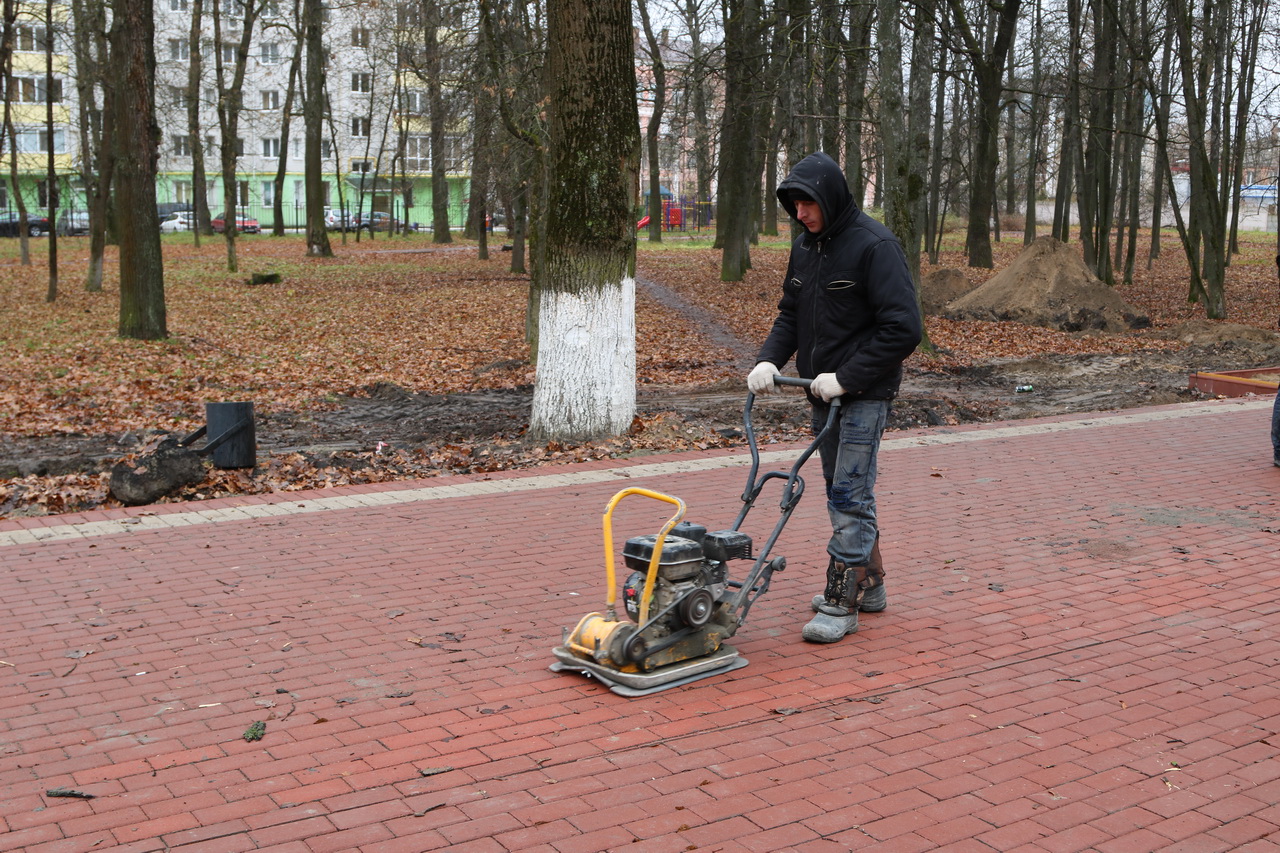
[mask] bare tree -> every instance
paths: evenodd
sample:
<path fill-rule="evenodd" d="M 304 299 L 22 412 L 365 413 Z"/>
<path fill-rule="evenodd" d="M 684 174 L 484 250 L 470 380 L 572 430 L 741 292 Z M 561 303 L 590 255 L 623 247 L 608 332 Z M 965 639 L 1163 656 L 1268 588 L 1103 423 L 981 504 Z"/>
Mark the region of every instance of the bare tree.
<path fill-rule="evenodd" d="M 131 214 L 120 222 L 120 302 L 118 335 L 127 338 L 151 340 L 167 337 L 163 265 L 155 190 L 158 158 L 159 128 L 155 119 L 155 71 L 153 6 L 150 0 L 115 0 L 110 33 L 110 53 L 113 70 L 111 106 L 114 128 L 116 191 L 120 207 Z"/>
<path fill-rule="evenodd" d="M 25 200 L 19 186 L 18 156 L 20 147 L 13 122 L 11 98 L 5 97 L 3 104 L 3 127 L 8 141 L 10 181 L 18 214 L 18 230 L 20 254 L 20 263 L 25 266 L 31 266 L 28 226 L 28 217 Z M 0 58 L 3 62 L 3 91 L 7 94 L 13 84 L 13 54 L 17 13 L 17 0 L 3 0 L 3 33 L 0 39 Z"/>
<path fill-rule="evenodd" d="M 969 266 L 991 268 L 993 263 L 989 226 L 990 216 L 994 206 L 995 178 L 998 165 L 998 145 L 999 118 L 1003 92 L 1003 73 L 1022 0 L 1006 0 L 989 4 L 996 21 L 994 36 L 988 40 L 981 38 L 979 32 L 970 24 L 968 11 L 963 0 L 948 0 L 959 48 L 968 59 L 975 78 L 977 116 L 970 184 L 969 217 L 966 244 Z"/>
<path fill-rule="evenodd" d="M 283 199 L 290 147 L 290 133 L 301 70 L 302 55 L 305 43 L 301 27 L 291 27 L 287 25 L 275 24 L 273 28 L 287 30 L 292 37 L 293 47 L 287 77 L 286 90 L 280 120 L 280 148 L 276 174 L 273 180 L 274 190 L 272 198 L 273 214 L 273 223 L 272 232 L 274 236 L 284 236 L 284 216 Z M 294 0 L 290 21 L 300 21 L 301 13 L 298 0 Z"/>
<path fill-rule="evenodd" d="M 638 7 L 645 36 L 653 82 L 653 105 L 645 135 L 645 142 L 649 168 L 648 213 L 649 217 L 648 238 L 650 242 L 662 242 L 663 213 L 661 190 L 661 166 L 659 154 L 659 144 L 661 128 L 666 101 L 667 82 L 665 62 L 662 53 L 663 47 L 655 35 L 651 24 L 647 0 L 638 0 Z"/>
<path fill-rule="evenodd" d="M 631 208 L 637 191 L 640 150 L 629 0 L 552 0 L 548 4 L 549 165 L 550 207 L 558 213 L 547 222 L 546 278 L 539 315 L 541 341 L 529 432 L 547 438 L 589 438 L 620 434 L 631 426 L 635 410 L 634 225 Z"/>
<path fill-rule="evenodd" d="M 184 101 L 186 109 L 187 132 L 192 160 L 193 240 L 197 247 L 201 245 L 202 235 L 213 234 L 209 209 L 205 157 L 200 112 L 200 96 L 203 67 L 202 53 L 199 49 L 204 17 L 204 0 L 192 0 L 192 16 L 189 40 L 189 66 Z"/>
<path fill-rule="evenodd" d="M 107 26 L 104 0 L 72 0 L 72 48 L 75 59 L 77 100 L 79 123 L 81 170 L 89 219 L 89 255 L 84 286 L 89 293 L 102 291 L 110 192 L 114 160 L 114 146 L 111 138 L 110 103 L 112 88 L 104 85 L 104 70 L 108 64 Z M 102 91 L 102 103 L 98 101 L 98 91 Z"/>
<path fill-rule="evenodd" d="M 543 273 L 545 244 L 542 238 L 548 201 L 547 155 L 548 133 L 545 123 L 546 79 L 543 65 L 545 38 L 539 4 L 498 0 L 480 0 L 481 41 L 498 95 L 498 112 L 504 128 L 514 143 L 509 152 L 512 213 L 508 221 L 513 246 L 511 268 L 513 272 L 526 272 L 525 249 L 526 227 L 530 246 L 528 270 L 530 277 L 529 301 L 526 313 L 526 339 L 536 361 L 539 348 Z M 528 81 L 538 81 L 537 85 L 529 86 Z"/>
<path fill-rule="evenodd" d="M 322 150 L 325 125 L 325 77 L 322 20 L 323 0 L 302 0 L 302 14 L 301 23 L 305 45 L 306 58 L 303 112 L 305 131 L 304 170 L 305 175 L 307 255 L 314 257 L 331 257 L 333 253 L 324 221 L 323 166 Z"/>
<path fill-rule="evenodd" d="M 213 18 L 215 73 L 218 95 L 217 111 L 220 131 L 220 163 L 223 188 L 223 232 L 226 243 L 228 271 L 238 271 L 236 240 L 238 232 L 238 205 L 237 159 L 241 155 L 239 134 L 240 122 L 243 109 L 243 88 L 248 56 L 255 26 L 262 9 L 262 0 L 224 0 L 225 6 L 220 7 L 220 0 L 213 0 Z M 224 55 L 223 22 L 240 21 L 241 33 L 234 45 L 233 61 L 229 78 Z M 230 10 L 231 14 L 225 14 L 223 9 Z"/>
<path fill-rule="evenodd" d="M 761 0 L 728 0 L 725 7 L 725 83 L 724 106 L 720 138 L 720 163 L 717 202 L 717 231 L 722 250 L 721 281 L 741 281 L 750 265 L 750 242 L 754 235 L 754 212 L 759 209 L 760 181 L 764 145 L 758 131 L 762 110 L 760 86 L 763 52 L 763 9 Z"/>

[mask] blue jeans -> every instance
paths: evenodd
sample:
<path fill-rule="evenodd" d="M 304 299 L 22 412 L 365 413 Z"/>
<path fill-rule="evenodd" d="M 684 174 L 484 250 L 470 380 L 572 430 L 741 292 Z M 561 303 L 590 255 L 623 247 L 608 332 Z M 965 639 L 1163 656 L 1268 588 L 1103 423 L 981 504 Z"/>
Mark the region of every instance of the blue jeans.
<path fill-rule="evenodd" d="M 874 490 L 877 474 L 877 456 L 890 405 L 888 400 L 856 400 L 841 406 L 838 422 L 818 447 L 824 474 L 832 535 L 827 548 L 829 555 L 851 567 L 867 565 L 878 534 Z M 826 422 L 828 408 L 820 405 L 813 408 L 813 429 L 816 434 Z"/>
<path fill-rule="evenodd" d="M 1275 465 L 1280 466 L 1280 393 L 1278 393 L 1273 407 L 1271 430 L 1271 437 L 1273 448 L 1273 461 Z"/>

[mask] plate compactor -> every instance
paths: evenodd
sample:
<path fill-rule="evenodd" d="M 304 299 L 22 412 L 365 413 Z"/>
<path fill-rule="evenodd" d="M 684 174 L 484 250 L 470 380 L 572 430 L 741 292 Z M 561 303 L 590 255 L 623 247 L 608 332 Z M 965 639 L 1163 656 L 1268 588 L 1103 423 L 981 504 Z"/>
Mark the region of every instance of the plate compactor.
<path fill-rule="evenodd" d="M 717 532 L 684 520 L 686 506 L 682 499 L 639 487 L 623 489 L 608 502 L 603 519 L 607 593 L 605 611 L 586 614 L 553 651 L 556 660 L 550 669 L 594 676 L 620 696 L 641 696 L 738 669 L 749 662 L 726 642 L 745 621 L 754 602 L 768 590 L 773 574 L 786 568 L 786 557 L 770 557 L 773 546 L 802 496 L 805 483 L 798 473 L 837 420 L 839 400 L 833 401 L 824 427 L 788 471 L 770 471 L 759 476 L 760 459 L 751 418 L 754 395 L 748 393 L 744 410 L 744 429 L 752 459 L 741 510 L 731 528 Z M 617 587 L 611 515 L 620 501 L 634 494 L 673 504 L 676 510 L 658 533 L 626 539 L 622 552 L 625 565 L 631 571 L 621 587 L 626 620 L 616 613 Z M 757 554 L 750 536 L 740 529 L 767 481 L 784 480 L 780 517 Z M 740 581 L 730 578 L 730 562 L 752 560 L 751 567 Z M 807 387 L 811 380 L 778 376 L 777 384 Z"/>

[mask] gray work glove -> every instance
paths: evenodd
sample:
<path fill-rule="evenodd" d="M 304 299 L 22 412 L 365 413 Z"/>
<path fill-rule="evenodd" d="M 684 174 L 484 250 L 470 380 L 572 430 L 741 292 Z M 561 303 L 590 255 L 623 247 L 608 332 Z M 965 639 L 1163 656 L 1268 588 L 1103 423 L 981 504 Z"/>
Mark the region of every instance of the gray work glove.
<path fill-rule="evenodd" d="M 829 402 L 834 398 L 844 395 L 846 391 L 839 383 L 834 373 L 821 373 L 812 380 L 810 389 L 813 394 L 819 397 L 825 402 Z"/>
<path fill-rule="evenodd" d="M 779 367 L 769 362 L 759 362 L 747 377 L 747 386 L 749 391 L 757 395 L 772 393 L 776 388 L 774 377 L 780 375 Z"/>

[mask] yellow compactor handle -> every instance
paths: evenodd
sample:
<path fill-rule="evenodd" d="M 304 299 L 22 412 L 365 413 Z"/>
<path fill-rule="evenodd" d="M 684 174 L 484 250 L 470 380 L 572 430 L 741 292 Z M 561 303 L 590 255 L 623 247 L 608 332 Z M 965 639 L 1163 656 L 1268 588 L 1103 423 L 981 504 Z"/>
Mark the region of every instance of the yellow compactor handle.
<path fill-rule="evenodd" d="M 656 538 L 640 605 L 638 624 L 644 625 L 648 617 L 649 602 L 656 579 L 664 541 L 671 529 L 684 517 L 686 506 L 682 499 L 639 487 L 629 487 L 615 494 L 608 504 L 603 517 L 603 527 L 608 594 L 606 608 L 608 621 L 616 621 L 616 581 L 612 535 L 612 513 L 617 504 L 628 495 L 641 495 L 676 505 L 677 511 L 666 523 Z"/>

